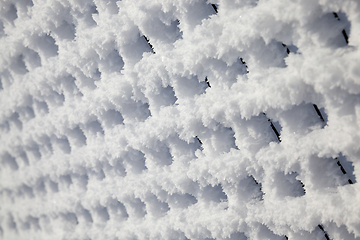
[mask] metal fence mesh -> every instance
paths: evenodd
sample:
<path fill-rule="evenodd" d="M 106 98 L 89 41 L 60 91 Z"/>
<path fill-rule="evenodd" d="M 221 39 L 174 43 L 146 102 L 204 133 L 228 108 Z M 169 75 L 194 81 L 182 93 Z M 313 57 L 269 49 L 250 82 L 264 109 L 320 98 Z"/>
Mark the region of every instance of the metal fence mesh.
<path fill-rule="evenodd" d="M 262 0 L 177 0 L 173 1 L 87 0 L 0 0 L 0 239 L 360 239 L 360 192 L 357 179 L 359 175 L 360 101 L 360 3 L 355 0 L 290 1 Z"/>

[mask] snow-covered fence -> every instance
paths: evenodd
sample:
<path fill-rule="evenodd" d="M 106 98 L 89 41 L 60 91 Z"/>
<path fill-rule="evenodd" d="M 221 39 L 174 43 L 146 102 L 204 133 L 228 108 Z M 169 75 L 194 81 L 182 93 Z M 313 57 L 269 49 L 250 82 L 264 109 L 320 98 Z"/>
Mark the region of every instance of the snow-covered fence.
<path fill-rule="evenodd" d="M 0 4 L 0 239 L 309 239 L 360 239 L 360 191 L 358 182 L 360 149 L 360 2 L 356 0 L 258 0 L 135 0 L 2 0 Z"/>

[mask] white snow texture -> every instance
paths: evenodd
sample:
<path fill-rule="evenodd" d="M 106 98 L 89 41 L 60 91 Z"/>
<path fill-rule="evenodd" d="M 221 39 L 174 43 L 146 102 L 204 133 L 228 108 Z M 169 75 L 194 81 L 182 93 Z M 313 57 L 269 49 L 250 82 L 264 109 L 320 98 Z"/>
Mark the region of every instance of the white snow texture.
<path fill-rule="evenodd" d="M 360 0 L 59 0 L 0 0 L 0 239 L 235 239 L 360 239 L 360 149 Z"/>

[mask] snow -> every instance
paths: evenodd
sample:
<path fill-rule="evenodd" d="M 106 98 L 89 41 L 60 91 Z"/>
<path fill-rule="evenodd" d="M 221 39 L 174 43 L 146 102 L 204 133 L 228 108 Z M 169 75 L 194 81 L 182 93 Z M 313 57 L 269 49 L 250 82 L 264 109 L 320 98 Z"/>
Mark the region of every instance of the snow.
<path fill-rule="evenodd" d="M 360 192 L 358 180 L 360 165 L 360 86 L 359 55 L 360 3 L 356 0 L 277 1 L 273 0 L 156 0 L 152 1 L 108 0 L 4 0 L 0 5 L 0 239 L 360 239 Z"/>

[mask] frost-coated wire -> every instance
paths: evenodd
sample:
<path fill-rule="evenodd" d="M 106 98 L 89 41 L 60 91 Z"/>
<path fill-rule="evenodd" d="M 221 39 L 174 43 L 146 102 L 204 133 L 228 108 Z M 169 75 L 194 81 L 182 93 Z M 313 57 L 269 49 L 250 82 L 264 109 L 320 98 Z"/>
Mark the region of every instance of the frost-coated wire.
<path fill-rule="evenodd" d="M 360 3 L 356 0 L 258 0 L 135 0 L 0 0 L 0 239 L 283 239 L 360 239 L 360 191 L 358 182 L 360 149 Z"/>

